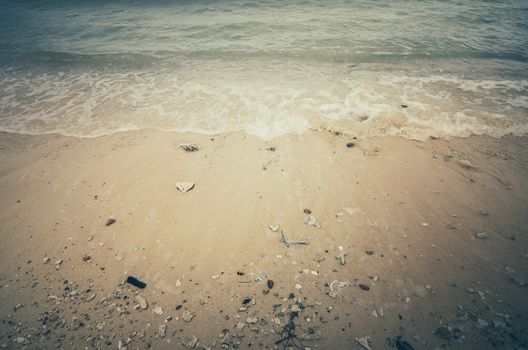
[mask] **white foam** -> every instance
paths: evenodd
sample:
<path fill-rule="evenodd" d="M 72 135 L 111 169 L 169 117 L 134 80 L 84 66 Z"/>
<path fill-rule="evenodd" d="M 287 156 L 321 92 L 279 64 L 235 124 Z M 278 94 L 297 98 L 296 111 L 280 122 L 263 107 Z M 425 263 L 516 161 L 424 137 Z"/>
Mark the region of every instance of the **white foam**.
<path fill-rule="evenodd" d="M 81 137 L 94 137 L 121 131 L 148 128 L 196 132 L 211 134 L 228 131 L 241 130 L 268 140 L 289 133 L 300 134 L 315 125 L 338 122 L 345 128 L 359 136 L 392 135 L 423 139 L 429 136 L 465 136 L 476 134 L 499 136 L 512 132 L 525 134 L 528 123 L 528 80 L 469 80 L 447 75 L 411 76 L 394 72 L 354 71 L 344 75 L 341 69 L 316 66 L 304 67 L 264 67 L 253 72 L 254 63 L 245 67 L 209 67 L 160 72 L 107 73 L 103 71 L 36 74 L 21 74 L 5 71 L 0 73 L 0 130 L 27 133 L 57 133 Z M 408 108 L 401 108 L 402 101 L 408 104 Z"/>

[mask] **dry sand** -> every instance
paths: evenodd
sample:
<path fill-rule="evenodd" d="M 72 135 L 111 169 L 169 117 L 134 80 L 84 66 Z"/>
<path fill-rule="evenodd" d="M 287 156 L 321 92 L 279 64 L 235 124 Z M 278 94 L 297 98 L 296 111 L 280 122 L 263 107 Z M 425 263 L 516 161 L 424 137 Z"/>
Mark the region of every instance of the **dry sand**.
<path fill-rule="evenodd" d="M 301 136 L 288 136 L 268 142 L 238 132 L 212 136 L 148 131 L 122 133 L 93 139 L 81 139 L 52 135 L 33 136 L 0 133 L 0 228 L 1 242 L 0 289 L 0 344 L 6 348 L 122 349 L 179 349 L 194 336 L 200 348 L 281 349 L 289 345 L 315 349 L 362 349 L 360 342 L 373 349 L 459 349 L 491 348 L 517 349 L 528 348 L 528 310 L 526 281 L 528 277 L 528 137 L 478 137 L 420 142 L 388 137 L 358 140 L 329 130 L 313 130 Z M 148 283 L 143 290 L 122 282 L 130 274 Z M 288 246 L 281 241 L 281 230 L 289 240 L 308 239 L 310 244 Z M 175 188 L 179 181 L 195 182 L 194 188 L 185 194 Z M 186 153 L 178 145 L 193 142 L 201 149 Z M 318 220 L 320 227 L 309 226 L 305 208 Z M 349 283 L 341 288 L 328 289 L 332 280 Z M 149 305 L 142 310 L 135 295 L 141 295 Z M 346 258 L 343 266 L 337 258 L 342 246 Z M 104 226 L 110 216 L 116 223 Z M 279 225 L 276 233 L 268 225 Z"/>

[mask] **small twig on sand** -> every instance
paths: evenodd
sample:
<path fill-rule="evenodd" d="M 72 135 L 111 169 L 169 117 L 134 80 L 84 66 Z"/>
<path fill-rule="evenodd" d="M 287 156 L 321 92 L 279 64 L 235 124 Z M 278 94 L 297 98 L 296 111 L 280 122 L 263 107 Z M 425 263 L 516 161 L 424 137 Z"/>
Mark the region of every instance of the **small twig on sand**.
<path fill-rule="evenodd" d="M 299 240 L 288 240 L 285 236 L 283 230 L 281 230 L 281 234 L 282 238 L 281 242 L 288 246 L 293 245 L 310 245 L 309 240 L 305 239 Z"/>

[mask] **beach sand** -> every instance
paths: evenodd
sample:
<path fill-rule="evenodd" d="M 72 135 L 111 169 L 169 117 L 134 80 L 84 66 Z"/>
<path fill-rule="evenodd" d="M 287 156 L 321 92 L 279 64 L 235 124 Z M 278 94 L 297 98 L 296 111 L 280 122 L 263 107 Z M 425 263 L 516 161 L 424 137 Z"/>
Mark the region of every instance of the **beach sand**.
<path fill-rule="evenodd" d="M 528 288 L 528 137 L 489 138 L 485 136 L 417 141 L 393 137 L 358 139 L 336 131 L 320 129 L 267 141 L 239 132 L 211 136 L 146 130 L 85 139 L 51 135 L 0 134 L 0 224 L 1 246 L 0 283 L 0 343 L 4 348 L 125 349 L 178 349 L 193 345 L 197 348 L 281 349 L 287 345 L 316 349 L 412 349 L 484 349 L 493 348 L 516 349 L 528 347 Z M 148 283 L 143 290 L 122 282 L 130 275 Z M 194 182 L 194 188 L 184 194 L 175 187 L 178 181 Z M 199 151 L 187 152 L 178 147 L 186 143 L 198 144 Z M 309 240 L 307 245 L 283 243 L 281 231 L 288 240 Z M 140 308 L 137 294 L 147 301 L 147 309 Z M 321 227 L 307 225 L 311 214 Z M 344 252 L 344 265 L 335 257 Z M 104 226 L 112 216 L 116 223 Z"/>

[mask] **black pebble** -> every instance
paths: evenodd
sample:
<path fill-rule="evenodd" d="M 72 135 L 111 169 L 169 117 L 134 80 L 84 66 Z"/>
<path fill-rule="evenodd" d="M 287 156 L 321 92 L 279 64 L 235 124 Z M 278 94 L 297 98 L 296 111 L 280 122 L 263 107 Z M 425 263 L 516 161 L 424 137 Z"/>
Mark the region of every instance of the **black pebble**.
<path fill-rule="evenodd" d="M 363 290 L 367 291 L 371 288 L 367 285 L 363 284 L 359 284 L 359 288 Z"/>
<path fill-rule="evenodd" d="M 307 209 L 305 209 L 302 211 L 306 214 L 311 214 L 312 213 L 311 210 L 306 208 Z"/>
<path fill-rule="evenodd" d="M 105 224 L 105 226 L 109 226 L 115 223 L 117 221 L 113 218 L 110 218 L 110 220 L 109 218 Z"/>
<path fill-rule="evenodd" d="M 250 297 L 246 297 L 242 302 L 243 305 L 246 305 L 250 303 L 252 299 Z"/>
<path fill-rule="evenodd" d="M 132 276 L 129 276 L 126 281 L 128 283 L 138 288 L 143 289 L 145 288 L 147 284 L 143 282 Z"/>
<path fill-rule="evenodd" d="M 272 280 L 267 280 L 267 285 L 268 289 L 272 289 L 274 285 L 274 281 Z"/>
<path fill-rule="evenodd" d="M 355 143 L 351 142 L 347 143 L 346 146 L 347 148 L 351 148 L 355 146 Z"/>
<path fill-rule="evenodd" d="M 407 108 L 409 106 L 406 104 L 401 104 L 402 109 L 403 108 Z"/>
<path fill-rule="evenodd" d="M 398 350 L 414 350 L 414 348 L 407 342 L 400 337 L 402 336 L 398 336 L 395 343 Z"/>

